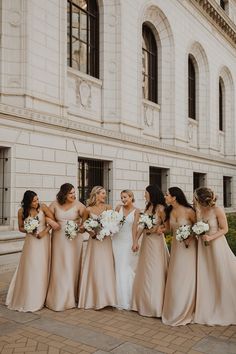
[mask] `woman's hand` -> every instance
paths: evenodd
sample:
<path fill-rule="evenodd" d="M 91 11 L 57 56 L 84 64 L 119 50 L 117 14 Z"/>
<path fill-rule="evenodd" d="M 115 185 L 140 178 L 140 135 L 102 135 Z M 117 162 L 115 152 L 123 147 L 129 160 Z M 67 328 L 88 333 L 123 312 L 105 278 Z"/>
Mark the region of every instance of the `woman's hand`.
<path fill-rule="evenodd" d="M 208 242 L 212 241 L 212 237 L 206 234 L 202 236 L 202 238 L 204 242 Z"/>
<path fill-rule="evenodd" d="M 132 246 L 132 250 L 133 252 L 137 252 L 139 249 L 139 244 L 136 242 L 134 242 Z"/>
<path fill-rule="evenodd" d="M 46 222 L 50 225 L 53 230 L 57 231 L 61 229 L 61 228 L 60 224 L 50 218 L 46 217 Z"/>
<path fill-rule="evenodd" d="M 88 231 L 89 234 L 91 238 L 95 239 L 96 237 L 96 233 L 92 230 L 93 231 Z"/>

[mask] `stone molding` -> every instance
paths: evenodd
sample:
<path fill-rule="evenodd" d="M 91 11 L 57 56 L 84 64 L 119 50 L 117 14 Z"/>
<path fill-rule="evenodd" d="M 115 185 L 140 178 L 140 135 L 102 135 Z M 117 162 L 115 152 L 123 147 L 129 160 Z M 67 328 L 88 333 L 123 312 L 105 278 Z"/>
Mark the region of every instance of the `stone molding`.
<path fill-rule="evenodd" d="M 236 26 L 233 21 L 229 18 L 225 12 L 215 0 L 190 0 L 192 4 L 194 4 L 207 18 L 211 22 L 217 27 L 220 31 L 231 43 L 235 48 L 236 44 Z"/>
<path fill-rule="evenodd" d="M 208 160 L 213 162 L 227 164 L 236 167 L 236 161 L 233 156 L 232 159 L 228 159 L 212 155 L 208 155 L 191 149 L 179 147 L 162 143 L 162 142 L 144 138 L 140 139 L 140 136 L 135 136 L 98 127 L 91 126 L 70 120 L 70 117 L 67 118 L 56 116 L 46 114 L 3 104 L 0 104 L 0 118 L 6 118 L 6 125 L 10 125 L 7 122 L 6 115 L 8 115 L 12 121 L 20 121 L 24 123 L 27 121 L 50 125 L 59 129 L 69 130 L 70 132 L 77 131 L 102 137 L 109 139 L 114 139 L 122 143 L 128 143 L 149 148 L 157 149 L 172 153 Z"/>

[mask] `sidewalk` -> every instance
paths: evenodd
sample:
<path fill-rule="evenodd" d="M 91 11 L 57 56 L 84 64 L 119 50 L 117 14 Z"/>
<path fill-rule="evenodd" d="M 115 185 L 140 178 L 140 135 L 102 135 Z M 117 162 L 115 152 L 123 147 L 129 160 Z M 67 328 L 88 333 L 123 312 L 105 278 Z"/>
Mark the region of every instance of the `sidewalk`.
<path fill-rule="evenodd" d="M 212 354 L 236 354 L 236 326 L 220 327 L 210 327 L 199 325 L 191 325 L 180 327 L 174 327 L 164 326 L 159 319 L 148 318 L 142 317 L 133 312 L 115 310 L 110 308 L 98 311 L 74 309 L 59 313 L 44 309 L 36 313 L 20 313 L 8 310 L 4 305 L 7 289 L 13 272 L 0 274 L 0 353 L 5 354 L 17 353 L 62 354 L 78 353 L 83 354 L 91 353 L 102 354 L 110 353 L 117 354 L 147 354 L 170 353 L 180 354 L 184 353 L 195 354 L 207 353 Z"/>

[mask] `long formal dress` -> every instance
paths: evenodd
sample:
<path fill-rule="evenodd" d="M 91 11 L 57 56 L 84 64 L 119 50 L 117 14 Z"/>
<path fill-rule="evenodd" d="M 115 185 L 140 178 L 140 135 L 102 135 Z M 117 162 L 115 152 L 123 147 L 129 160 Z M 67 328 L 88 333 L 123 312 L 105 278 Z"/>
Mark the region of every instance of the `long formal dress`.
<path fill-rule="evenodd" d="M 183 218 L 176 221 L 171 215 L 170 220 L 170 225 L 173 232 L 173 240 L 171 246 L 171 253 L 166 286 L 162 319 L 164 324 L 175 326 L 188 324 L 192 322 L 194 316 L 196 296 L 196 283 L 197 251 L 197 247 L 195 237 L 191 242 L 188 248 L 186 248 L 184 242 L 180 242 L 176 240 L 176 231 L 179 226 L 189 224 L 189 222 Z"/>
<path fill-rule="evenodd" d="M 132 310 L 137 311 L 140 315 L 150 317 L 161 317 L 162 315 L 163 303 L 168 266 L 169 258 L 169 254 L 164 235 L 159 235 L 155 233 L 148 234 L 148 230 L 144 230 L 140 251 L 139 259 L 133 286 Z"/>
<path fill-rule="evenodd" d="M 134 222 L 134 218 L 135 210 L 132 210 L 127 216 L 124 223 L 119 232 L 112 237 L 112 244 L 115 264 L 116 286 L 117 299 L 117 303 L 116 307 L 121 309 L 125 309 L 129 310 L 131 306 L 132 292 L 134 278 L 135 274 L 135 270 L 138 256 L 132 250 L 132 245 L 133 241 L 132 236 L 132 227 Z M 121 207 L 119 212 L 123 218 L 123 207 Z"/>
<path fill-rule="evenodd" d="M 229 246 L 225 237 L 226 236 L 222 236 L 210 242 L 208 246 L 205 246 L 201 237 L 199 237 L 198 244 L 197 280 L 196 308 L 194 320 L 197 323 L 211 325 L 225 325 L 236 324 L 236 258 Z M 208 216 L 207 221 L 210 227 L 208 234 L 211 235 L 218 231 L 218 222 L 213 209 Z M 199 212 L 197 212 L 198 221 L 201 220 L 205 221 Z"/>
<path fill-rule="evenodd" d="M 25 312 L 33 312 L 41 309 L 44 305 L 47 293 L 49 272 L 50 260 L 50 238 L 49 233 L 39 240 L 33 234 L 26 234 L 25 240 L 19 264 L 13 277 L 7 295 L 6 304 L 9 309 Z M 39 210 L 38 216 L 39 222 L 38 232 L 42 231 L 46 228 L 45 221 L 45 216 L 42 210 Z"/>
<path fill-rule="evenodd" d="M 61 311 L 76 307 L 78 292 L 78 284 L 80 276 L 82 256 L 82 250 L 83 238 L 82 234 L 78 233 L 78 236 L 72 240 L 66 239 L 65 232 L 66 221 L 72 220 L 74 221 L 78 220 L 78 207 L 77 203 L 68 210 L 64 211 L 57 202 L 54 202 L 55 219 L 61 225 L 61 230 L 53 231 L 52 238 L 52 245 L 51 268 L 48 292 L 46 300 L 46 306 L 55 311 Z"/>
<path fill-rule="evenodd" d="M 88 241 L 82 273 L 81 281 L 79 289 L 79 295 L 78 308 L 90 309 L 91 308 L 98 310 L 107 306 L 115 306 L 117 302 L 116 299 L 115 278 L 114 261 L 112 249 L 112 242 L 110 236 L 106 236 L 102 241 L 97 240 L 90 237 Z M 96 215 L 92 214 L 89 216 L 96 218 Z"/>

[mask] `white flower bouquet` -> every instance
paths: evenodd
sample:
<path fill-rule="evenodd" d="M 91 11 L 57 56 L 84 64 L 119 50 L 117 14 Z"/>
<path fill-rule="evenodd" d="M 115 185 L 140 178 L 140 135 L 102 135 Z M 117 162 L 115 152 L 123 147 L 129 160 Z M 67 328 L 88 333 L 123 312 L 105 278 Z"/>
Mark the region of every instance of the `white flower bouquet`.
<path fill-rule="evenodd" d="M 191 236 L 192 232 L 192 228 L 191 225 L 181 225 L 176 231 L 176 237 L 177 241 L 181 242 L 187 240 L 188 237 Z M 188 246 L 185 242 L 185 247 L 188 248 Z"/>
<path fill-rule="evenodd" d="M 65 231 L 65 235 L 67 239 L 72 240 L 76 238 L 78 234 L 78 230 L 79 230 L 77 223 L 72 220 L 68 220 L 66 223 Z"/>
<path fill-rule="evenodd" d="M 209 231 L 209 224 L 205 222 L 201 221 L 199 221 L 192 226 L 192 230 L 197 237 L 202 236 L 208 231 Z M 209 242 L 208 241 L 204 241 L 205 246 L 208 246 L 209 244 Z"/>
<path fill-rule="evenodd" d="M 84 226 L 87 231 L 94 231 L 96 235 L 95 238 L 101 241 L 103 240 L 105 236 L 111 236 L 119 231 L 120 227 L 123 225 L 124 221 L 124 217 L 121 216 L 118 212 L 111 210 L 106 210 L 108 211 L 104 211 L 101 215 L 96 218 L 90 218 L 84 222 Z"/>
<path fill-rule="evenodd" d="M 138 221 L 138 225 L 144 228 L 145 229 L 150 229 L 157 224 L 157 221 L 155 215 L 150 215 L 145 213 L 141 213 Z"/>
<path fill-rule="evenodd" d="M 35 234 L 37 231 L 37 229 L 39 225 L 39 220 L 38 216 L 34 217 L 29 217 L 31 216 L 27 217 L 24 221 L 24 228 L 27 234 Z"/>

